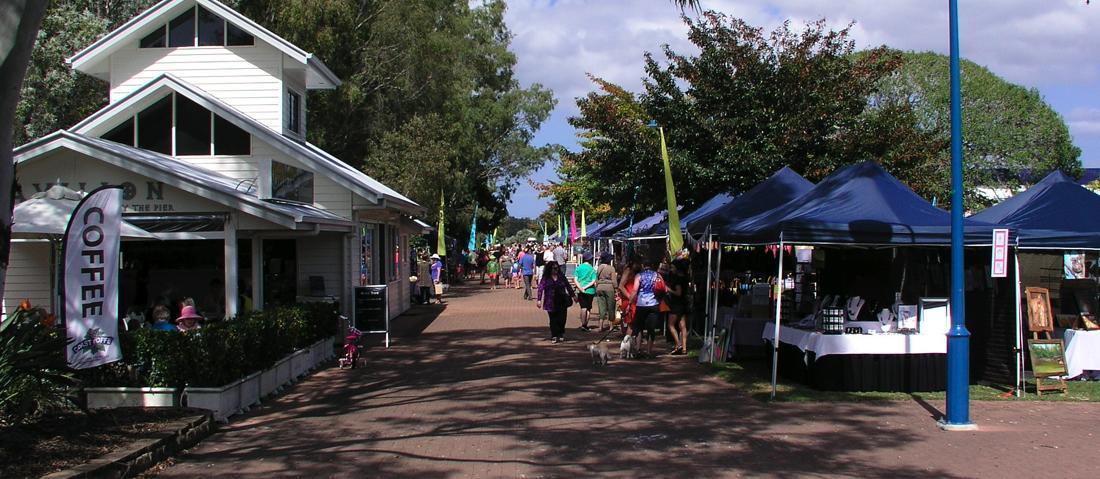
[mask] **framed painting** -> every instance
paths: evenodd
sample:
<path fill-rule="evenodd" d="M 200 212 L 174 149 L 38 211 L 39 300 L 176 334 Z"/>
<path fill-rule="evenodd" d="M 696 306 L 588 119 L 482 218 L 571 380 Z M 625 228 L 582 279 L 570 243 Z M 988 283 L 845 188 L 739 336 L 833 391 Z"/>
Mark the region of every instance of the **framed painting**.
<path fill-rule="evenodd" d="M 1033 339 L 1028 341 L 1028 347 L 1033 373 L 1036 383 L 1037 394 L 1041 395 L 1045 391 L 1057 390 L 1066 391 L 1066 385 L 1062 377 L 1068 374 L 1064 354 L 1064 346 L 1061 339 L 1053 340 L 1049 339 L 1041 340 Z"/>
<path fill-rule="evenodd" d="M 1027 287 L 1025 289 L 1028 317 L 1028 328 L 1031 332 L 1036 333 L 1044 332 L 1052 334 L 1054 326 L 1049 297 L 1049 290 L 1045 288 L 1035 287 Z"/>

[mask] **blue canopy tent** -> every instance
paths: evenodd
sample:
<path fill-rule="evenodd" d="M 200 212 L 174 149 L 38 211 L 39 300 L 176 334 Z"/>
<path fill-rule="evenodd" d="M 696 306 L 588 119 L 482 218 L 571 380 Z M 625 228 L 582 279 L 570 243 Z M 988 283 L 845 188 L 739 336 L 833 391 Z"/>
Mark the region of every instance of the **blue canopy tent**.
<path fill-rule="evenodd" d="M 951 228 L 949 213 L 930 204 L 874 162 L 867 161 L 839 169 L 802 195 L 772 210 L 763 212 L 734 224 L 713 230 L 723 241 L 741 244 L 772 244 L 781 243 L 885 246 L 918 245 L 950 246 Z M 964 239 L 967 246 L 991 245 L 993 225 L 969 219 L 964 224 Z"/>
<path fill-rule="evenodd" d="M 1061 171 L 1055 171 L 1025 191 L 971 216 L 970 219 L 990 223 L 1001 224 L 1016 230 L 1019 249 L 1100 249 L 1100 199 L 1099 195 L 1081 186 Z"/>
<path fill-rule="evenodd" d="M 613 234 L 616 238 L 629 239 L 646 237 L 659 225 L 667 219 L 667 211 L 661 210 L 639 221 L 634 222 L 633 225 L 626 223 L 623 228 Z"/>
<path fill-rule="evenodd" d="M 736 223 L 715 229 L 715 233 L 725 242 L 737 244 L 778 244 L 781 252 L 786 244 L 886 247 L 897 246 L 950 246 L 951 220 L 949 213 L 931 205 L 875 163 L 869 161 L 841 168 L 802 195 L 772 210 L 763 212 Z M 964 226 L 964 241 L 969 246 L 991 245 L 994 225 L 968 219 Z M 772 379 L 774 397 L 778 360 L 778 340 L 773 340 L 773 356 Z M 781 301 L 776 301 L 773 338 L 780 338 Z M 777 278 L 783 278 L 783 255 L 779 254 Z"/>
<path fill-rule="evenodd" d="M 696 209 L 680 218 L 680 222 L 681 230 L 686 230 L 689 223 L 695 223 L 699 218 L 710 215 L 724 207 L 737 197 L 729 193 L 719 193 L 702 204 Z M 668 225 L 667 214 L 665 220 L 652 228 L 647 233 L 651 235 L 668 235 Z"/>
<path fill-rule="evenodd" d="M 688 231 L 704 230 L 708 225 L 714 230 L 726 227 L 763 212 L 769 211 L 802 195 L 813 188 L 814 184 L 787 167 L 783 167 L 763 182 L 733 199 L 710 211 L 699 211 L 684 224 Z"/>
<path fill-rule="evenodd" d="M 603 222 L 599 226 L 593 227 L 589 227 L 587 231 L 589 238 L 600 239 L 611 237 L 617 231 L 629 223 L 629 217 L 618 217 L 609 219 Z"/>
<path fill-rule="evenodd" d="M 1076 250 L 1100 250 L 1100 217 L 1096 213 L 1100 208 L 1100 196 L 1081 186 L 1061 171 L 1055 171 L 1028 189 L 1013 196 L 970 217 L 972 219 L 1005 225 L 1017 231 L 1017 249 Z M 1021 301 L 1019 297 L 1021 286 L 1018 282 L 1016 286 L 1016 310 L 1017 348 L 1023 348 Z M 1017 359 L 1018 375 L 1022 375 L 1024 365 L 1021 354 Z M 1019 277 L 1019 254 L 1015 258 Z"/>

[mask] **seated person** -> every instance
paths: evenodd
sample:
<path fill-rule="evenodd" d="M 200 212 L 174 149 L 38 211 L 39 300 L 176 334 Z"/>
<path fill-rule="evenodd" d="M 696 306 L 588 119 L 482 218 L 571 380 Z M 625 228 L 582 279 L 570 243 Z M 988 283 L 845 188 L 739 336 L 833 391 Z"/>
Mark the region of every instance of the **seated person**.
<path fill-rule="evenodd" d="M 152 311 L 152 315 L 154 322 L 152 329 L 158 331 L 177 331 L 177 327 L 170 322 L 170 313 L 167 307 L 162 304 L 158 304 Z"/>
<path fill-rule="evenodd" d="M 186 332 L 196 330 L 201 327 L 199 321 L 204 318 L 198 314 L 193 306 L 189 305 L 185 305 L 181 310 L 180 317 L 176 319 L 178 331 Z"/>

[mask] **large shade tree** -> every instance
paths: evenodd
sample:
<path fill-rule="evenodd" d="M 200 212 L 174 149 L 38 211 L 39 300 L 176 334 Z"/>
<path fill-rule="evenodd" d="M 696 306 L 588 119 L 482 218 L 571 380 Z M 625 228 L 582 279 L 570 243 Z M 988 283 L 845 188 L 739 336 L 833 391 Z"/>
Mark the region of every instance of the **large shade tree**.
<path fill-rule="evenodd" d="M 657 133 L 644 127 L 648 119 L 665 127 L 679 203 L 691 208 L 721 191 L 744 191 L 786 164 L 813 180 L 821 178 L 840 165 L 873 157 L 885 161 L 887 168 L 904 177 L 918 157 L 910 152 L 926 149 L 931 138 L 905 127 L 913 114 L 904 104 L 866 116 L 867 101 L 878 81 L 892 73 L 901 62 L 900 55 L 881 47 L 856 57 L 848 28 L 832 30 L 819 20 L 796 32 L 787 23 L 770 32 L 710 11 L 697 20 L 686 19 L 690 40 L 700 52 L 692 56 L 664 47 L 664 62 L 646 54 L 644 91 L 637 94 L 596 78 L 597 90 L 578 100 L 579 115 L 569 120 L 582 136 L 580 153 L 564 155 L 558 171 L 562 181 L 545 189 L 559 204 L 604 203 L 609 214 L 663 209 L 664 195 Z"/>

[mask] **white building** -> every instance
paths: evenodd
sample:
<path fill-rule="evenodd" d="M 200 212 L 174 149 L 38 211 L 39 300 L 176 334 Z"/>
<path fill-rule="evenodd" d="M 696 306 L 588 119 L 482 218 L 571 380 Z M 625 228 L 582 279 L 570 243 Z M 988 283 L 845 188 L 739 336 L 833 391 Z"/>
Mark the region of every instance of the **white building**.
<path fill-rule="evenodd" d="M 349 314 L 354 285 L 387 284 L 391 318 L 409 306 L 408 236 L 424 232 L 411 218 L 424 212 L 416 203 L 305 141 L 308 90 L 337 88 L 341 81 L 318 59 L 214 0 L 164 0 L 70 58 L 72 68 L 110 83 L 110 104 L 70 129 L 59 131 L 15 149 L 16 175 L 26 197 L 57 182 L 85 192 L 103 184 L 123 184 L 125 219 L 156 234 L 160 241 L 126 241 L 121 247 L 120 311 L 148 309 L 156 302 L 192 296 L 206 315 L 231 317 L 250 301 L 254 308 L 321 298 L 336 299 Z M 24 298 L 41 305 L 50 305 L 50 242 L 20 241 L 13 244 L 3 307 L 9 313 Z"/>

